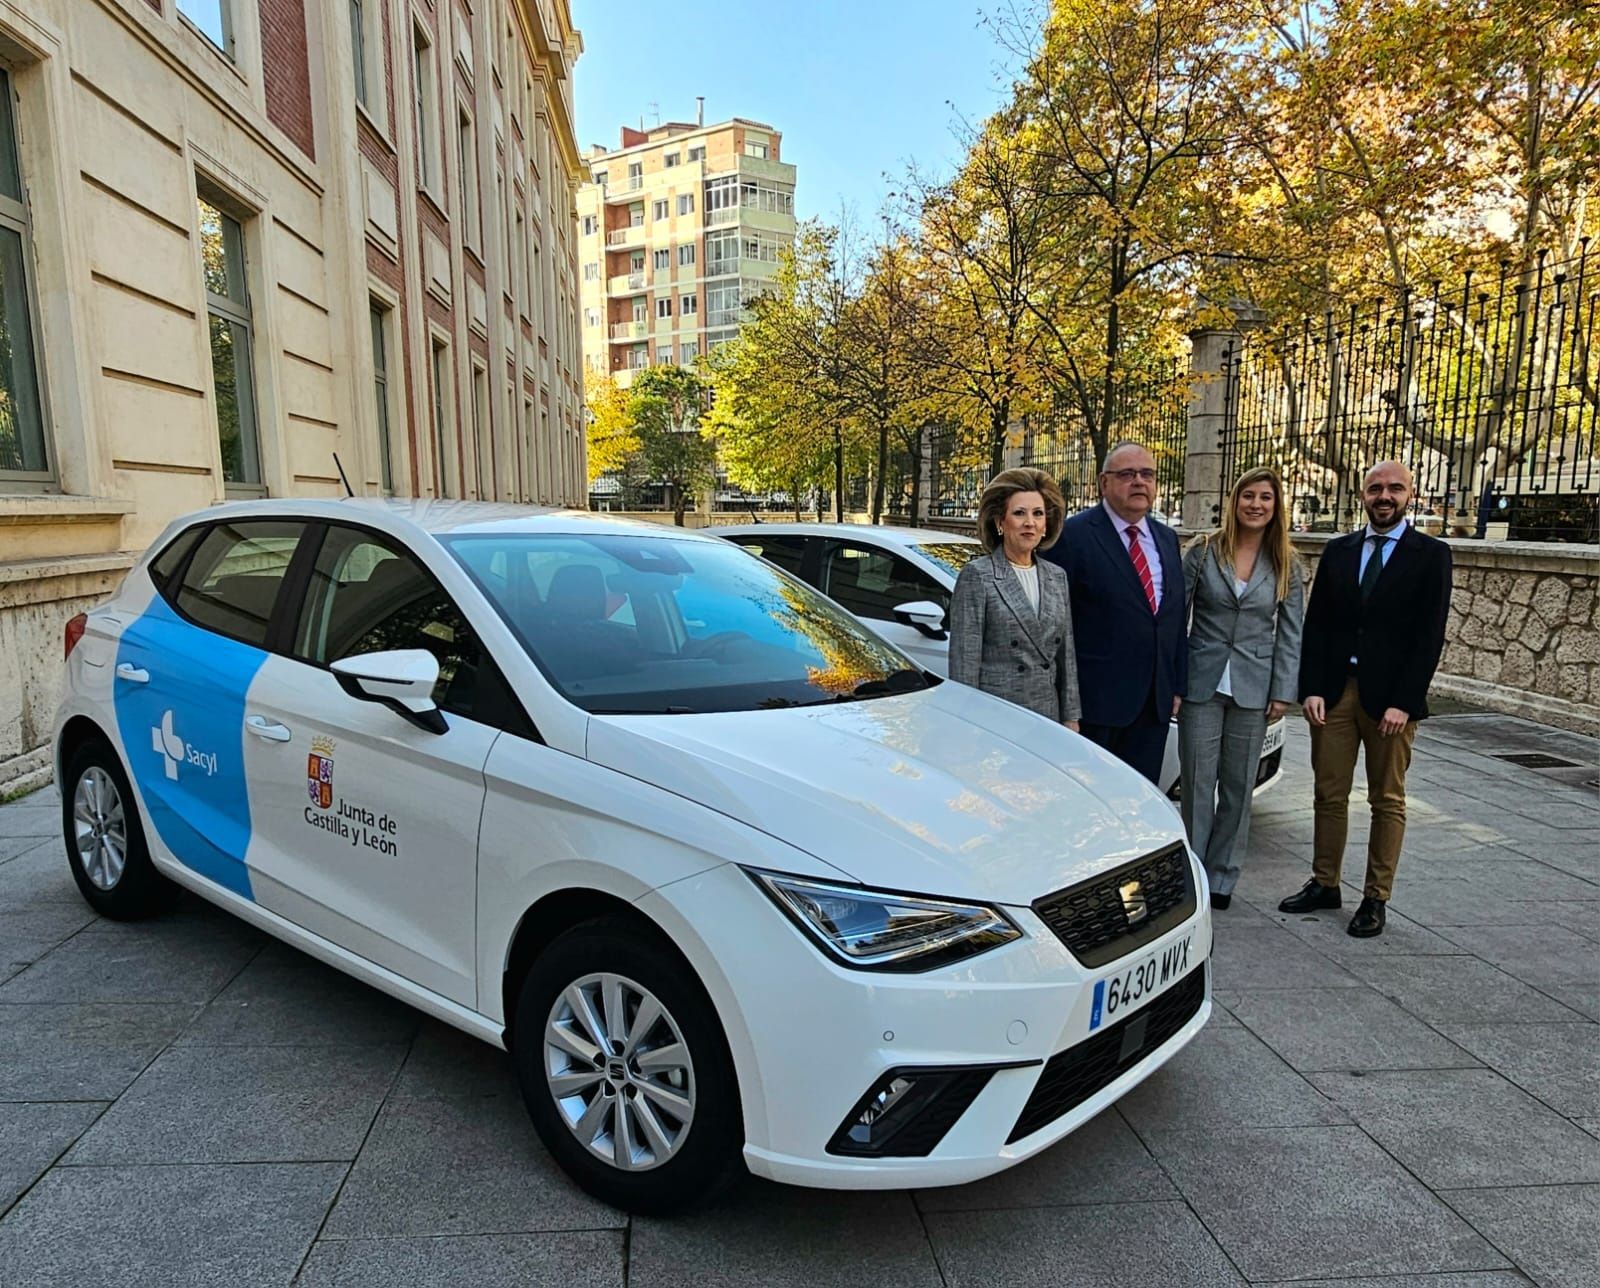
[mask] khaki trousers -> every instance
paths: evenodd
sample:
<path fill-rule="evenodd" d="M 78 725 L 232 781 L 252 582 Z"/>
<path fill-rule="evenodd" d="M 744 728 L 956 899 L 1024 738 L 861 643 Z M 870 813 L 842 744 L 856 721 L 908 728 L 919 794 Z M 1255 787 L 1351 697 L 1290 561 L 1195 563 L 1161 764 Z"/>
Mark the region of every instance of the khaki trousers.
<path fill-rule="evenodd" d="M 1387 737 L 1379 732 L 1379 723 L 1360 706 L 1356 680 L 1352 675 L 1338 701 L 1327 706 L 1325 725 L 1311 727 L 1312 764 L 1314 773 L 1314 812 L 1313 877 L 1322 886 L 1338 887 L 1348 832 L 1348 799 L 1353 783 L 1358 751 L 1365 751 L 1369 803 L 1372 812 L 1364 896 L 1388 901 L 1390 896 L 1404 837 L 1406 812 L 1405 775 L 1410 763 L 1417 724 L 1411 720 L 1400 733 Z"/>

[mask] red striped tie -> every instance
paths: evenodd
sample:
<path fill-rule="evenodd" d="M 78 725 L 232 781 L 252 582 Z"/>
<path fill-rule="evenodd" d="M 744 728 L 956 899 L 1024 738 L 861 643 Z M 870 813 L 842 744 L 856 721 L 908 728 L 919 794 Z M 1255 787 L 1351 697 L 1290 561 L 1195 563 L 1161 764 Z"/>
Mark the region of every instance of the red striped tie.
<path fill-rule="evenodd" d="M 1125 529 L 1129 540 L 1129 552 L 1134 568 L 1143 588 L 1152 613 L 1158 613 L 1158 608 L 1152 574 L 1145 555 L 1142 548 L 1137 527 L 1132 524 Z"/>

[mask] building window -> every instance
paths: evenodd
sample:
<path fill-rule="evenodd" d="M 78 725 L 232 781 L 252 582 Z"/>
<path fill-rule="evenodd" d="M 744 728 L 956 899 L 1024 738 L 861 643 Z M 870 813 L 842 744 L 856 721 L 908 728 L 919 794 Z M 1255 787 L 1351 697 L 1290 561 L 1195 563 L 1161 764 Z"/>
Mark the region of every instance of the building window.
<path fill-rule="evenodd" d="M 232 0 L 177 0 L 177 10 L 182 15 L 219 50 L 231 60 L 235 57 L 235 37 L 231 11 Z"/>
<path fill-rule="evenodd" d="M 48 478 L 50 469 L 40 385 L 35 359 L 32 266 L 32 241 L 17 149 L 10 75 L 0 68 L 0 477 Z"/>
<path fill-rule="evenodd" d="M 657 346 L 657 360 L 659 364 L 671 365 L 674 361 L 673 352 L 673 346 L 670 344 L 661 344 Z"/>
<path fill-rule="evenodd" d="M 769 158 L 769 145 L 765 142 L 759 142 L 747 139 L 744 145 L 744 155 L 755 158 L 765 159 Z"/>
<path fill-rule="evenodd" d="M 593 282 L 598 280 L 599 272 L 599 266 L 597 262 L 586 262 L 583 267 L 583 279 L 587 282 Z"/>
<path fill-rule="evenodd" d="M 433 460 L 435 479 L 435 495 L 445 497 L 452 495 L 447 483 L 446 464 L 449 455 L 448 444 L 451 422 L 450 368 L 448 344 L 436 338 L 431 345 L 432 420 L 433 436 Z"/>
<path fill-rule="evenodd" d="M 368 77 L 366 63 L 365 0 L 349 0 L 349 5 L 354 88 L 357 101 L 364 106 L 369 106 Z"/>
<path fill-rule="evenodd" d="M 493 482 L 492 445 L 488 438 L 487 393 L 487 369 L 474 363 L 473 370 L 472 409 L 476 481 L 478 498 L 482 499 L 490 496 L 489 489 Z"/>
<path fill-rule="evenodd" d="M 701 145 L 699 146 L 692 146 L 688 149 L 687 158 L 690 163 L 697 161 L 703 161 L 705 156 L 705 147 Z"/>
<path fill-rule="evenodd" d="M 706 248 L 706 274 L 712 276 L 738 272 L 739 238 L 736 230 L 708 233 L 705 240 Z"/>
<path fill-rule="evenodd" d="M 671 248 L 661 248 L 653 251 L 653 267 L 658 270 L 669 268 L 671 264 Z"/>
<path fill-rule="evenodd" d="M 375 302 L 370 305 L 371 338 L 374 373 L 374 391 L 381 488 L 387 495 L 394 492 L 394 475 L 390 431 L 386 328 L 387 310 Z"/>
<path fill-rule="evenodd" d="M 417 24 L 414 28 L 414 59 L 413 72 L 416 126 L 418 133 L 418 164 L 422 188 L 437 192 L 439 174 L 437 100 L 433 46 L 424 28 Z"/>
<path fill-rule="evenodd" d="M 656 305 L 656 314 L 657 318 L 671 318 L 673 314 L 672 301 L 670 297 L 664 297 L 657 300 Z"/>
<path fill-rule="evenodd" d="M 697 341 L 683 341 L 680 347 L 680 362 L 686 365 L 691 362 L 699 355 L 699 345 Z"/>
<path fill-rule="evenodd" d="M 225 482 L 249 488 L 260 487 L 261 475 L 256 408 L 253 380 L 251 307 L 247 289 L 243 228 L 239 222 L 221 211 L 202 191 L 198 198 L 198 219 L 222 468 Z"/>
<path fill-rule="evenodd" d="M 707 312 L 705 326 L 716 327 L 738 324 L 743 310 L 743 301 L 738 281 L 719 285 L 706 285 Z"/>
<path fill-rule="evenodd" d="M 697 311 L 697 298 L 695 294 L 689 294 L 681 296 L 679 312 L 683 316 L 695 315 Z"/>
<path fill-rule="evenodd" d="M 659 199 L 652 202 L 652 219 L 658 221 L 668 218 L 669 212 L 669 202 L 665 199 Z"/>
<path fill-rule="evenodd" d="M 674 167 L 678 165 L 680 161 L 680 155 L 678 152 L 664 153 L 663 162 L 664 167 Z"/>
<path fill-rule="evenodd" d="M 680 215 L 687 215 L 693 213 L 695 206 L 695 199 L 693 194 L 679 194 L 677 201 L 677 213 Z"/>
<path fill-rule="evenodd" d="M 582 221 L 582 232 L 584 236 L 588 236 L 595 235 L 598 230 L 598 218 L 594 215 L 584 215 Z"/>
<path fill-rule="evenodd" d="M 585 325 L 589 327 L 596 327 L 600 325 L 600 315 L 599 310 L 590 308 L 585 310 Z"/>
<path fill-rule="evenodd" d="M 627 186 L 630 191 L 636 190 L 642 187 L 642 162 L 630 162 L 628 166 L 628 175 Z"/>
<path fill-rule="evenodd" d="M 696 248 L 693 242 L 678 246 L 678 265 L 683 266 L 692 266 L 696 260 Z"/>
<path fill-rule="evenodd" d="M 608 180 L 608 172 L 604 171 L 594 172 L 594 182 L 602 188 L 606 187 Z"/>
<path fill-rule="evenodd" d="M 477 154 L 473 118 L 463 107 L 458 112 L 458 153 L 460 200 L 460 216 L 463 227 L 463 242 L 476 248 L 481 240 Z"/>
<path fill-rule="evenodd" d="M 645 267 L 644 255 L 642 251 L 635 251 L 630 253 L 629 266 L 630 273 L 635 272 L 642 272 Z"/>

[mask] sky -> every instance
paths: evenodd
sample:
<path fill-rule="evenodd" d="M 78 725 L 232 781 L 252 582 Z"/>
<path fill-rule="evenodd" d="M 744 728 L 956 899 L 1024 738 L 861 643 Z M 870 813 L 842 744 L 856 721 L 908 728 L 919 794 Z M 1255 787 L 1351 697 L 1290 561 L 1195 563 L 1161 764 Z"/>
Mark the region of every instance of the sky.
<path fill-rule="evenodd" d="M 620 125 L 695 119 L 695 95 L 704 95 L 707 124 L 739 116 L 768 123 L 782 133 L 782 159 L 797 166 L 796 214 L 837 222 L 843 201 L 862 223 L 877 218 L 887 193 L 901 190 L 908 161 L 936 178 L 948 177 L 963 152 L 950 128 L 961 116 L 977 123 L 1002 102 L 1002 49 L 980 20 L 980 0 L 722 0 L 705 6 L 677 7 L 627 0 L 570 0 L 586 46 L 575 73 L 578 145 L 618 146 Z"/>

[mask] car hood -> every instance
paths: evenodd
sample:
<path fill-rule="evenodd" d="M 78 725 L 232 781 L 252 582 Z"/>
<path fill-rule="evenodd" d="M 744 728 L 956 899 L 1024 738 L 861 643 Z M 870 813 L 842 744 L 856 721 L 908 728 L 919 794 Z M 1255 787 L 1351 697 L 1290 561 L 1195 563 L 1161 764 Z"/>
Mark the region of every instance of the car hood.
<path fill-rule="evenodd" d="M 593 717 L 588 728 L 588 759 L 695 801 L 797 847 L 866 886 L 1021 905 L 1182 838 L 1181 824 L 1172 806 L 1142 776 L 1071 731 L 1007 702 L 950 682 L 917 693 L 816 707 L 699 715 Z"/>

